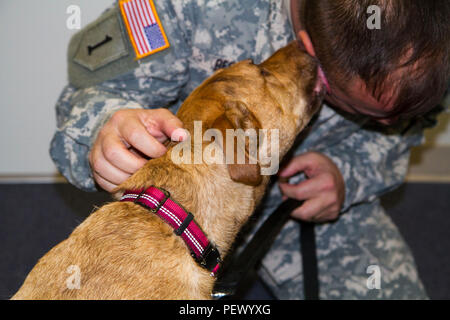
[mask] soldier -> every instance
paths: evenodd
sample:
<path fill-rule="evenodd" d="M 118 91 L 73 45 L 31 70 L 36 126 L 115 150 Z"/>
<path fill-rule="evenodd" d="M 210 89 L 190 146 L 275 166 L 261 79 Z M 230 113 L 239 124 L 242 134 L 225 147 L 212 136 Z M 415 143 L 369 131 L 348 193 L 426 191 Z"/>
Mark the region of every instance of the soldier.
<path fill-rule="evenodd" d="M 169 1 L 121 0 L 72 38 L 68 51 L 69 81 L 57 104 L 57 130 L 51 143 L 51 156 L 61 173 L 75 186 L 88 191 L 111 190 L 144 165 L 146 159 L 161 156 L 166 150 L 162 143 L 182 124 L 173 114 L 190 92 L 217 69 L 248 57 L 259 63 L 292 40 L 297 39 L 311 55 L 317 57 L 329 86 L 326 102 L 305 136 L 297 145 L 293 156 L 279 174 L 284 177 L 295 177 L 288 183 L 272 184 L 262 207 L 261 221 L 281 202 L 283 196 L 304 200 L 304 204 L 292 213 L 295 218 L 318 222 L 316 229 L 321 299 L 378 298 L 427 298 L 410 251 L 395 226 L 380 205 L 379 196 L 399 186 L 404 180 L 408 165 L 410 148 L 421 143 L 427 117 L 419 117 L 438 104 L 448 84 L 449 58 L 449 26 L 450 4 L 445 0 L 432 2 L 412 0 L 407 3 L 387 0 L 309 1 L 293 0 L 211 1 L 175 0 Z M 284 228 L 262 263 L 259 274 L 279 299 L 303 299 L 299 230 L 292 221 Z M 377 5 L 380 10 L 381 28 L 372 30 L 366 24 L 368 5 Z M 377 289 L 367 285 L 369 265 L 379 267 L 380 285 Z"/>

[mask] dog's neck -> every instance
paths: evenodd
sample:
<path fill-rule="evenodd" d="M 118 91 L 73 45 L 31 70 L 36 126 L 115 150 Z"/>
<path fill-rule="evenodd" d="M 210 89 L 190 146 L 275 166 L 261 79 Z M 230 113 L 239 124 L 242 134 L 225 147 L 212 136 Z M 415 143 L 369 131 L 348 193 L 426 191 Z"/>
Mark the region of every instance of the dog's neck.
<path fill-rule="evenodd" d="M 204 183 L 195 195 L 198 200 L 195 217 L 208 236 L 218 247 L 223 257 L 228 252 L 239 231 L 254 211 L 256 206 L 259 201 L 258 190 L 265 188 L 262 186 L 254 187 L 234 182 L 228 177 L 219 184 L 215 181 L 205 176 Z M 224 166 L 224 174 L 229 174 Z"/>
<path fill-rule="evenodd" d="M 212 242 L 216 244 L 223 258 L 229 250 L 239 230 L 252 213 L 263 194 L 264 188 L 268 179 L 264 179 L 263 184 L 257 187 L 249 186 L 232 181 L 225 165 L 210 165 L 202 164 L 196 165 L 195 169 L 186 170 L 185 165 L 176 165 L 165 157 L 152 160 L 122 185 L 121 190 L 135 190 L 148 187 L 152 185 L 163 188 L 169 191 L 172 199 L 176 201 L 193 214 L 196 221 Z"/>
<path fill-rule="evenodd" d="M 185 181 L 190 181 L 190 186 L 187 192 L 181 188 L 173 188 L 170 191 L 174 200 L 177 201 L 194 214 L 195 219 L 212 242 L 216 244 L 220 251 L 223 257 L 229 250 L 240 229 L 254 211 L 258 198 L 256 188 L 232 181 L 227 170 L 226 165 L 198 165 L 203 167 L 197 167 L 197 170 L 182 170 L 182 176 L 178 177 Z M 263 189 L 262 185 L 257 189 Z"/>

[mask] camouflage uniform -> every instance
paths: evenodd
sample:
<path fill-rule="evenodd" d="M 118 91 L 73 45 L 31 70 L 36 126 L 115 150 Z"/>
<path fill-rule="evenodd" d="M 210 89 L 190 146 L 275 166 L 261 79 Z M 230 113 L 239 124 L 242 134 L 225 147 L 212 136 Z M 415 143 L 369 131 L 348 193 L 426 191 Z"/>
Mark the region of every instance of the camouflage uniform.
<path fill-rule="evenodd" d="M 72 40 L 69 50 L 69 84 L 64 90 L 57 104 L 57 130 L 51 144 L 51 155 L 61 173 L 75 186 L 88 191 L 96 191 L 88 160 L 88 154 L 98 131 L 115 111 L 126 108 L 147 108 L 166 107 L 175 112 L 190 92 L 217 69 L 243 59 L 251 58 L 258 63 L 269 57 L 273 52 L 295 38 L 288 12 L 288 1 L 272 0 L 210 0 L 156 0 L 155 5 L 171 45 L 169 49 L 136 62 L 120 62 L 133 57 L 127 36 L 123 33 L 122 53 L 101 66 L 93 71 L 82 70 L 73 60 L 85 34 L 103 39 L 105 34 L 95 28 L 99 21 L 85 28 Z M 417 273 L 413 258 L 397 229 L 381 207 L 378 196 L 393 189 L 403 182 L 408 166 L 409 148 L 422 142 L 422 123 L 401 124 L 395 129 L 371 127 L 367 117 L 343 115 L 325 105 L 313 121 L 309 133 L 297 147 L 296 154 L 314 149 L 329 156 L 340 169 L 346 184 L 346 197 L 341 216 L 336 222 L 316 226 L 321 298 L 337 299 L 348 298 L 426 298 L 426 294 Z M 284 229 L 263 261 L 259 274 L 280 299 L 299 299 L 303 298 L 301 260 L 296 222 L 290 222 Z M 262 219 L 281 202 L 278 186 L 272 185 L 263 206 Z M 366 283 L 369 275 L 366 268 L 371 265 L 378 265 L 381 271 L 381 290 L 367 288 Z M 116 5 L 102 14 L 118 20 L 122 32 L 123 26 Z M 112 46 L 109 51 L 113 54 L 115 50 Z"/>

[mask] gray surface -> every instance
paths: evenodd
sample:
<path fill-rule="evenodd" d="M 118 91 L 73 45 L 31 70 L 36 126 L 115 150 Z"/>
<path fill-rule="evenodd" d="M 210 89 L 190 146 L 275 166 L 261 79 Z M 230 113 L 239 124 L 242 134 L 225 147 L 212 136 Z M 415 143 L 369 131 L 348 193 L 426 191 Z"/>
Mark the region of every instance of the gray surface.
<path fill-rule="evenodd" d="M 27 274 L 42 255 L 59 242 L 68 236 L 75 227 L 93 210 L 94 206 L 110 201 L 109 195 L 102 193 L 84 193 L 67 184 L 58 184 L 54 185 L 0 185 L 0 250 L 2 258 L 0 260 L 0 299 L 7 299 L 18 289 Z M 431 299 L 450 299 L 450 232 L 450 197 L 450 184 L 408 184 L 384 198 L 383 203 L 394 220 L 414 253 L 421 277 Z M 262 285 L 258 282 L 248 293 L 247 298 L 270 298 Z"/>

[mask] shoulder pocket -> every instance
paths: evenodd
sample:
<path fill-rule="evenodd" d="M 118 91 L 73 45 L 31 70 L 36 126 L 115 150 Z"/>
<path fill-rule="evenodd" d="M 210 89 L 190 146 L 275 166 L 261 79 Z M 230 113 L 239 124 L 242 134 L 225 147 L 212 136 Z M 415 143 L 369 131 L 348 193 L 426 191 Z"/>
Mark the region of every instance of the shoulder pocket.
<path fill-rule="evenodd" d="M 114 9 L 111 11 L 101 17 L 93 24 L 87 27 L 83 33 L 77 48 L 73 61 L 90 70 L 90 71 L 94 71 L 106 65 L 111 62 L 115 61 L 128 54 L 125 41 L 124 41 L 119 21 Z"/>
<path fill-rule="evenodd" d="M 72 85 L 79 88 L 88 87 L 113 78 L 119 75 L 138 67 L 138 63 L 134 58 L 132 48 L 126 36 L 117 5 L 103 14 L 95 21 L 74 36 L 71 40 L 68 52 L 69 76 L 69 80 Z"/>

